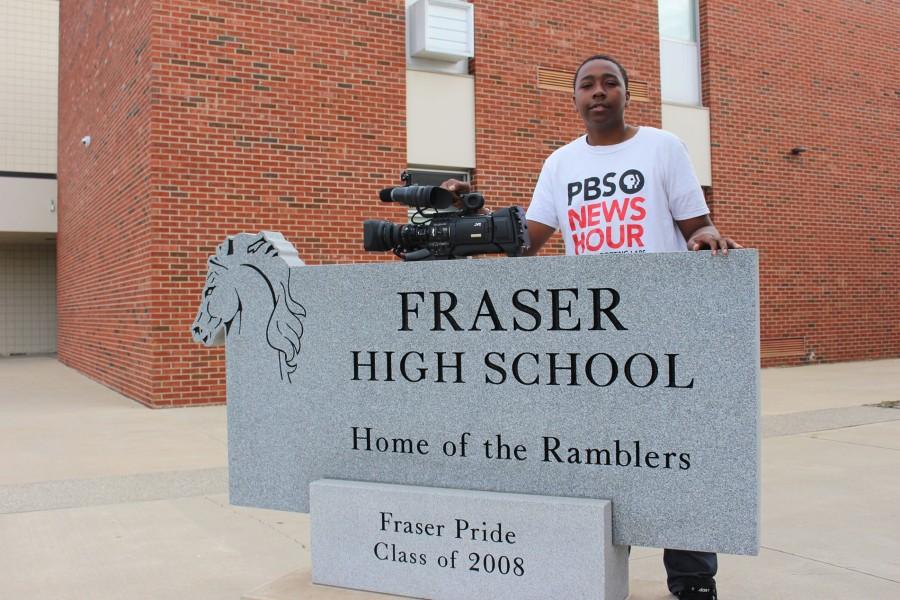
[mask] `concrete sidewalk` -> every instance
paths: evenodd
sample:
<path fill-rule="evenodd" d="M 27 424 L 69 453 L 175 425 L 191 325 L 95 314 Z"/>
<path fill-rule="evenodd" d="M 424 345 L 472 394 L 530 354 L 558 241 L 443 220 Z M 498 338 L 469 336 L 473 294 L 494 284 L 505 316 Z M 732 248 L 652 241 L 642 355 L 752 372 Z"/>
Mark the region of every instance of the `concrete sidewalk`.
<path fill-rule="evenodd" d="M 306 515 L 232 507 L 227 502 L 225 407 L 152 411 L 86 378 L 49 357 L 0 359 L 0 599 L 23 599 L 183 599 L 384 598 L 388 596 L 310 587 L 308 583 L 308 520 Z M 865 406 L 900 399 L 900 360 L 763 370 L 762 549 L 758 557 L 720 556 L 719 595 L 726 600 L 793 599 L 900 599 L 900 410 Z M 631 562 L 632 600 L 667 600 L 660 549 L 634 549 Z"/>

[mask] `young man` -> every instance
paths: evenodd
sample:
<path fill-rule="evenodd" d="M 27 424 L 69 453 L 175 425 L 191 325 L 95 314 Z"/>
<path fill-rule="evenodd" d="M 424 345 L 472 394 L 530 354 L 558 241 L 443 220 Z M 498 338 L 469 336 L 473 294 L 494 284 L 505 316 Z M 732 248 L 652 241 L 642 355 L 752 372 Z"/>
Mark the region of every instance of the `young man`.
<path fill-rule="evenodd" d="M 535 255 L 557 229 L 563 234 L 567 256 L 611 252 L 638 253 L 711 249 L 713 254 L 727 255 L 729 248 L 742 248 L 736 242 L 721 235 L 709 218 L 709 211 L 684 145 L 676 136 L 658 129 L 625 123 L 624 112 L 630 100 L 627 72 L 614 58 L 597 54 L 585 60 L 575 72 L 573 100 L 575 108 L 585 124 L 586 134 L 554 152 L 544 163 L 526 216 L 531 244 L 525 255 Z M 670 592 L 685 600 L 717 600 L 714 576 L 717 570 L 717 556 L 713 553 L 666 549 L 664 559 Z M 454 192 L 468 192 L 468 184 L 449 179 L 442 185 Z"/>

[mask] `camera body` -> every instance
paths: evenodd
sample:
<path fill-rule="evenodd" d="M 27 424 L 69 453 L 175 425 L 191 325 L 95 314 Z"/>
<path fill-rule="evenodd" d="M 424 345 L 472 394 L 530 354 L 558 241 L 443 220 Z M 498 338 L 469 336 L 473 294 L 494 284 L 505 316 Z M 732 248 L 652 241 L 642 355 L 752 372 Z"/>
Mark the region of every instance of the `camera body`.
<path fill-rule="evenodd" d="M 530 246 L 524 212 L 521 207 L 513 206 L 485 214 L 478 214 L 484 204 L 484 197 L 474 192 L 457 196 L 448 190 L 435 186 L 406 186 L 383 189 L 379 194 L 382 201 L 400 203 L 416 208 L 422 222 L 399 225 L 387 221 L 371 220 L 364 221 L 364 248 L 368 251 L 391 251 L 406 261 L 452 259 L 484 254 L 505 254 L 509 256 L 520 256 Z M 461 208 L 453 211 L 439 212 L 433 209 L 448 209 L 458 197 Z"/>

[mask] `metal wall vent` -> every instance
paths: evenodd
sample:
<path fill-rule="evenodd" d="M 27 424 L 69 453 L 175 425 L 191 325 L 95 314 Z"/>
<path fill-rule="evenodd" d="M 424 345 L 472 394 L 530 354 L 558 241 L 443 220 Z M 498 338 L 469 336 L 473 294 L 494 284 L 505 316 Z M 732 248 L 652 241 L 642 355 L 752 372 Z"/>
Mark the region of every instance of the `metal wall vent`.
<path fill-rule="evenodd" d="M 570 72 L 543 68 L 538 68 L 538 88 L 542 89 L 567 92 L 571 93 L 573 90 L 573 80 L 574 74 Z M 649 95 L 649 85 L 647 82 L 632 80 L 628 83 L 632 101 L 647 102 L 650 100 Z"/>
<path fill-rule="evenodd" d="M 643 81 L 631 80 L 629 84 L 630 97 L 632 101 L 645 102 L 650 102 L 649 88 L 649 84 Z"/>
<path fill-rule="evenodd" d="M 761 359 L 772 358 L 798 358 L 806 356 L 806 347 L 805 338 L 801 337 L 794 337 L 792 338 L 770 339 L 762 339 L 760 355 Z"/>

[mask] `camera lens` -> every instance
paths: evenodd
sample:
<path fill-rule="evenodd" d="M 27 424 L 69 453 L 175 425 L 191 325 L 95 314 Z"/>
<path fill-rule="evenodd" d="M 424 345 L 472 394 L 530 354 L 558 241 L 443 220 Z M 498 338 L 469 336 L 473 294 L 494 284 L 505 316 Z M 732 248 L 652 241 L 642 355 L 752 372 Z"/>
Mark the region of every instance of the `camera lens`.
<path fill-rule="evenodd" d="M 366 220 L 363 225 L 364 233 L 364 249 L 368 251 L 386 251 L 391 250 L 400 242 L 400 236 L 401 226 L 395 224 L 387 221 L 377 220 Z"/>

